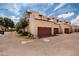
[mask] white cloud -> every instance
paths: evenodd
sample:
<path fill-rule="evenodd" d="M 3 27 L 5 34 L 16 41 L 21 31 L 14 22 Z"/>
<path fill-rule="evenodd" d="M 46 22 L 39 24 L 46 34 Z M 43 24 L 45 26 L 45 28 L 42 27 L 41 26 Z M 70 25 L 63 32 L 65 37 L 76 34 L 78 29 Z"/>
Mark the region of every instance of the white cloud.
<path fill-rule="evenodd" d="M 17 15 L 19 15 L 20 12 L 19 11 L 20 9 L 19 4 L 15 3 L 11 4 L 8 4 L 7 7 L 8 11 L 12 12 Z"/>
<path fill-rule="evenodd" d="M 79 25 L 79 14 L 76 18 L 71 21 L 71 24 L 78 25 Z"/>
<path fill-rule="evenodd" d="M 68 6 L 63 7 L 65 8 L 58 9 L 58 10 L 51 13 L 48 15 L 51 16 L 57 14 L 63 14 L 64 13 L 76 11 L 78 9 L 76 9 L 72 7 L 70 6 L 72 5 L 68 5 Z"/>
<path fill-rule="evenodd" d="M 44 12 L 50 8 L 50 6 L 53 6 L 55 4 L 53 3 L 49 3 L 47 8 L 44 9 Z"/>
<path fill-rule="evenodd" d="M 21 18 L 14 16 L 9 16 L 9 18 L 10 18 L 14 21 L 15 25 L 19 20 Z"/>
<path fill-rule="evenodd" d="M 0 13 L 0 17 L 8 17 L 12 19 L 15 24 L 19 21 L 20 17 L 12 16 L 7 16 L 2 13 Z"/>
<path fill-rule="evenodd" d="M 60 8 L 64 6 L 65 4 L 66 3 L 62 3 L 58 5 L 54 10 L 55 11 Z"/>
<path fill-rule="evenodd" d="M 74 15 L 74 13 L 72 11 L 71 13 L 69 12 L 65 14 L 58 15 L 59 18 L 67 18 Z"/>
<path fill-rule="evenodd" d="M 0 13 L 0 17 L 7 17 L 2 13 Z"/>
<path fill-rule="evenodd" d="M 49 16 L 53 15 L 53 13 L 52 13 L 47 16 Z"/>
<path fill-rule="evenodd" d="M 0 12 L 0 17 L 7 17 L 4 13 Z"/>

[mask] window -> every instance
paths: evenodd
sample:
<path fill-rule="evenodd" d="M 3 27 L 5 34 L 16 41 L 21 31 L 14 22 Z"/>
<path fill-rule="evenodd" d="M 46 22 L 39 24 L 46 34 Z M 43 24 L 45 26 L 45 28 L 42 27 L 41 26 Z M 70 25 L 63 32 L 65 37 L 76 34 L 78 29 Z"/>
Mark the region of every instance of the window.
<path fill-rule="evenodd" d="M 58 22 L 59 22 L 58 18 L 57 21 Z"/>
<path fill-rule="evenodd" d="M 67 21 L 66 23 L 68 23 Z"/>
<path fill-rule="evenodd" d="M 56 18 L 51 18 L 54 19 Z"/>
<path fill-rule="evenodd" d="M 32 12 L 27 12 L 28 14 L 32 14 Z"/>
<path fill-rule="evenodd" d="M 41 17 L 42 19 L 42 15 L 38 15 Z"/>
<path fill-rule="evenodd" d="M 50 18 L 46 18 L 49 20 L 50 20 Z"/>

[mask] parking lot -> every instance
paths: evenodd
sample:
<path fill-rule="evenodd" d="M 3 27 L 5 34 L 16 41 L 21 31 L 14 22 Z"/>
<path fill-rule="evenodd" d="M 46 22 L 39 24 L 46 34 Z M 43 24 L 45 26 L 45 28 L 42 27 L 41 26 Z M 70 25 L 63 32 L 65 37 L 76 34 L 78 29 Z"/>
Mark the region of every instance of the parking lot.
<path fill-rule="evenodd" d="M 16 32 L 7 32 L 3 35 L 0 35 L 0 55 L 3 56 L 73 56 L 71 55 L 75 56 L 73 55 L 78 56 L 79 56 L 79 33 L 65 34 L 59 34 L 56 36 L 49 37 L 37 39 L 29 40 L 28 41 L 24 38 L 17 36 Z"/>

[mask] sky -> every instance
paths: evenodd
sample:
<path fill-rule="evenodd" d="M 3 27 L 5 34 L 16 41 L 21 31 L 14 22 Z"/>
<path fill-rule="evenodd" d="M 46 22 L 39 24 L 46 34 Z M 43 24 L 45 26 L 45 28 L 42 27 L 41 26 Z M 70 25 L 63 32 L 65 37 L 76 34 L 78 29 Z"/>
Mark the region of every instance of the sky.
<path fill-rule="evenodd" d="M 79 3 L 0 3 L 0 17 L 10 17 L 16 24 L 22 16 L 23 16 L 25 11 L 27 10 L 36 11 L 41 13 L 46 16 L 53 16 L 63 20 L 71 22 L 72 24 L 79 25 Z"/>

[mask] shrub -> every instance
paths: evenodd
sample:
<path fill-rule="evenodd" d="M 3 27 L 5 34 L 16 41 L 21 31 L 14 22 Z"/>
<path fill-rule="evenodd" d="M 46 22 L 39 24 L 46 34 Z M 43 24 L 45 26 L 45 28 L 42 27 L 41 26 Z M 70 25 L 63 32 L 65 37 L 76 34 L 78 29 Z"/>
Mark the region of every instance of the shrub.
<path fill-rule="evenodd" d="M 30 24 L 27 23 L 29 22 L 24 19 L 21 19 L 16 25 L 16 32 L 17 32 L 23 36 L 29 37 L 27 38 L 29 39 L 30 38 L 31 39 L 35 37 L 29 32 L 25 32 L 25 28 Z"/>
<path fill-rule="evenodd" d="M 27 39 L 34 39 L 34 36 L 29 32 L 22 32 L 22 34 L 21 32 L 22 36 L 26 36 Z"/>
<path fill-rule="evenodd" d="M 20 29 L 19 28 L 19 27 L 16 27 L 16 32 L 20 34 L 21 32 L 22 34 L 22 30 Z"/>
<path fill-rule="evenodd" d="M 28 32 L 22 32 L 23 37 L 24 36 L 28 36 Z"/>
<path fill-rule="evenodd" d="M 18 30 L 17 33 L 21 34 L 22 32 L 22 30 Z"/>
<path fill-rule="evenodd" d="M 31 39 L 35 38 L 34 37 L 31 33 L 28 33 L 28 37 Z"/>

